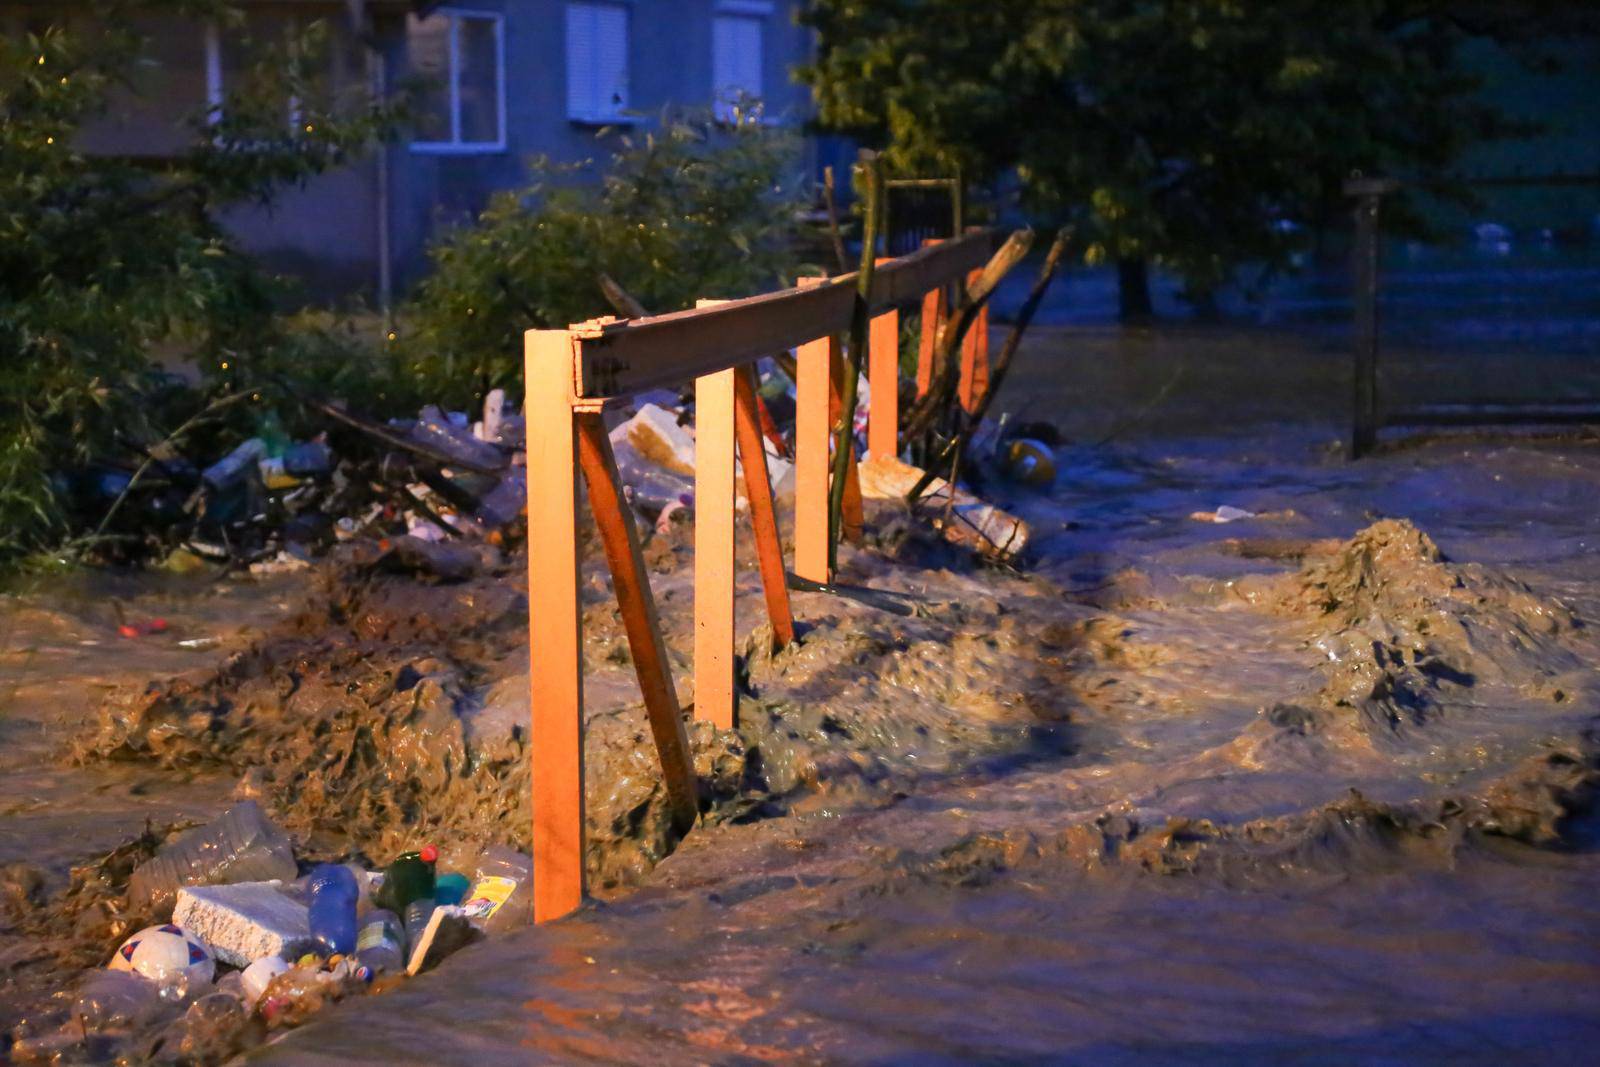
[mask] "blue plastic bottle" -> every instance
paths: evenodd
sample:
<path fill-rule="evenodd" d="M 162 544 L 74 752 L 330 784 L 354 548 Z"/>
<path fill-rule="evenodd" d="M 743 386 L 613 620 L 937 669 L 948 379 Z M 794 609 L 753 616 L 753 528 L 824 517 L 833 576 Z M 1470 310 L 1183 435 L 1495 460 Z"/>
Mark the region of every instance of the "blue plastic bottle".
<path fill-rule="evenodd" d="M 353 873 L 344 865 L 322 864 L 312 870 L 308 884 L 310 893 L 309 924 L 311 934 L 331 954 L 337 953 L 347 955 L 356 951 L 358 936 L 357 913 L 358 889 Z"/>

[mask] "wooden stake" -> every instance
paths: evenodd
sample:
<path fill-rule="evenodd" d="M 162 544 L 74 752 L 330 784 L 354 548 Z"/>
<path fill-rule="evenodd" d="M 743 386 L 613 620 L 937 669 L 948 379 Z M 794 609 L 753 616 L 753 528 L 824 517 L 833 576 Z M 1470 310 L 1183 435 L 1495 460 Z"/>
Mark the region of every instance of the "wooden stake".
<path fill-rule="evenodd" d="M 958 391 L 958 400 L 963 410 L 969 414 L 974 412 L 987 390 L 989 378 L 988 337 L 989 307 L 986 301 L 978 310 L 976 318 L 963 339 L 962 355 Z M 973 271 L 968 276 L 967 282 L 969 287 L 977 282 L 982 271 Z"/>
<path fill-rule="evenodd" d="M 831 385 L 830 363 L 839 358 L 837 336 L 826 336 L 798 346 L 796 360 L 796 417 L 795 434 L 796 494 L 795 517 L 795 573 L 803 578 L 824 583 L 830 581 L 828 543 L 829 413 Z M 821 283 L 826 280 L 801 278 L 798 283 L 802 288 Z"/>
<path fill-rule="evenodd" d="M 698 788 L 683 721 L 672 681 L 653 597 L 646 575 L 631 508 L 625 499 L 612 448 L 599 413 L 579 413 L 573 418 L 577 426 L 578 456 L 589 490 L 590 503 L 610 567 L 614 589 L 661 765 L 674 827 L 681 834 L 692 828 L 698 813 Z M 539 506 L 529 508 L 531 525 L 535 512 L 546 512 L 545 497 L 529 495 Z M 544 589 L 535 587 L 539 592 L 530 594 L 530 602 L 544 608 Z M 570 389 L 571 360 L 569 355 L 565 369 Z M 570 580 L 576 597 L 576 567 Z M 536 547 L 530 541 L 530 558 Z M 530 378 L 530 396 L 535 388 Z"/>
<path fill-rule="evenodd" d="M 870 329 L 868 378 L 871 388 L 867 453 L 869 458 L 898 456 L 899 384 L 899 315 L 897 310 L 891 310 L 873 318 Z"/>
<path fill-rule="evenodd" d="M 571 408 L 573 351 L 567 331 L 528 331 L 525 336 L 525 359 L 528 493 L 540 505 L 529 509 L 528 528 L 532 810 L 533 814 L 534 920 L 540 923 L 562 917 L 581 905 L 585 887 L 582 698 L 575 424 Z"/>
<path fill-rule="evenodd" d="M 842 499 L 841 538 L 854 544 L 861 543 L 864 532 L 864 504 L 859 482 L 858 461 L 852 444 L 845 461 L 844 485 Z M 837 427 L 842 417 L 847 364 L 837 346 L 830 354 L 829 427 Z M 837 451 L 830 451 L 833 470 L 837 470 Z M 836 434 L 831 447 L 836 450 L 838 446 Z M 833 474 L 830 470 L 830 489 Z"/>
<path fill-rule="evenodd" d="M 695 396 L 696 430 L 695 467 L 694 644 L 695 718 L 727 730 L 734 726 L 735 472 L 735 367 L 696 378 Z"/>
<path fill-rule="evenodd" d="M 946 286 L 940 285 L 928 291 L 923 297 L 916 378 L 916 396 L 920 398 L 926 395 L 931 386 L 938 332 L 947 314 Z M 939 243 L 939 239 L 928 239 L 923 242 L 924 247 Z"/>
<path fill-rule="evenodd" d="M 735 413 L 739 452 L 745 477 L 747 497 L 769 619 L 773 630 L 775 648 L 783 648 L 794 641 L 795 632 L 784 567 L 780 537 L 759 418 L 754 365 L 739 370 L 735 380 Z"/>

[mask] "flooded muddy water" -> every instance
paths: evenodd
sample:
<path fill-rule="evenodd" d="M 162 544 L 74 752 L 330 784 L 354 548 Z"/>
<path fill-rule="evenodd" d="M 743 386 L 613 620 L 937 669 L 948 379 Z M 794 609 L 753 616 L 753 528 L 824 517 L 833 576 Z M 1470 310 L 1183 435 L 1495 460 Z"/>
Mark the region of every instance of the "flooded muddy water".
<path fill-rule="evenodd" d="M 386 994 L 349 999 L 251 1054 L 267 1063 L 601 1063 L 1338 1062 L 1583 1062 L 1600 1033 L 1600 826 L 1591 813 L 1600 779 L 1600 447 L 1582 439 L 1447 438 L 1395 447 L 1357 465 L 1339 458 L 1332 400 L 1287 386 L 1247 391 L 1268 353 L 1219 348 L 1189 385 L 1167 391 L 1159 423 L 1142 414 L 1172 366 L 1164 338 L 1118 367 L 1092 332 L 1041 330 L 1027 365 L 1075 359 L 1068 390 L 1099 399 L 1026 412 L 1064 426 L 1056 488 L 1037 494 L 995 481 L 985 491 L 1033 524 L 1033 559 L 1023 572 L 975 569 L 888 508 L 871 517 L 875 543 L 846 553 L 842 580 L 892 591 L 918 606 L 909 618 L 814 593 L 794 598 L 805 641 L 774 657 L 751 637 L 737 732 L 690 731 L 702 787 L 702 825 L 673 840 L 631 666 L 593 551 L 585 591 L 591 906 L 564 921 L 491 939 Z M 445 582 L 353 551 L 289 585 L 134 586 L 121 611 L 169 618 L 170 634 L 118 642 L 114 601 L 91 582 L 8 600 L 6 777 L 0 779 L 0 864 L 33 864 L 47 884 L 15 909 L 5 938 L 8 1011 L 35 1015 L 127 921 L 113 876 L 62 924 L 50 899 L 79 865 L 157 824 L 209 817 L 235 795 L 252 795 L 295 837 L 301 858 L 382 858 L 429 839 L 450 855 L 527 840 L 525 586 L 521 560 L 482 557 L 468 579 Z M 689 701 L 690 540 L 673 530 L 646 546 L 682 696 Z M 753 560 L 740 556 L 741 630 L 761 617 Z M 1305 387 L 1338 374 L 1329 362 L 1286 371 Z M 1195 518 L 1226 504 L 1256 515 L 1225 524 Z M 189 634 L 221 639 L 200 653 L 177 645 Z M 1038 391 L 1019 373 L 1012 411 Z"/>

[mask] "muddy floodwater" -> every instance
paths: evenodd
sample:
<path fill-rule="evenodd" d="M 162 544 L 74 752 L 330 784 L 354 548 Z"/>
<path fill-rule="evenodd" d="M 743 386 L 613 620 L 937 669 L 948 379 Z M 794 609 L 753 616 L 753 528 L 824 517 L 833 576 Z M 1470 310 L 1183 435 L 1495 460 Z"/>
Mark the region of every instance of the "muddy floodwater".
<path fill-rule="evenodd" d="M 702 791 L 702 825 L 673 841 L 626 650 L 599 570 L 585 576 L 591 906 L 564 921 L 475 944 L 391 992 L 348 999 L 249 1054 L 269 1063 L 456 1063 L 1591 1062 L 1600 1034 L 1600 672 L 1600 444 L 1581 438 L 1460 437 L 1406 442 L 1355 465 L 1338 453 L 1338 361 L 1303 352 L 1282 388 L 1244 386 L 1273 357 L 1215 334 L 1181 348 L 1218 354 L 1165 396 L 1170 342 L 1041 331 L 1029 344 L 1035 359 L 1085 359 L 1073 381 L 1101 403 L 1033 402 L 1023 375 L 1009 401 L 1065 431 L 1051 492 L 993 483 L 987 492 L 1033 524 L 1032 561 L 1018 572 L 975 568 L 890 508 L 871 516 L 872 544 L 846 553 L 842 580 L 897 593 L 910 615 L 816 594 L 796 594 L 805 640 L 777 656 L 765 651 L 753 560 L 741 555 L 741 632 L 749 632 L 738 731 L 690 730 Z M 142 832 L 215 815 L 235 796 L 254 796 L 295 838 L 302 858 L 383 858 L 429 840 L 450 856 L 528 839 L 524 562 L 482 554 L 450 580 L 350 550 L 316 572 L 267 582 L 90 576 L 18 591 L 2 604 L 0 863 L 9 865 L 4 1025 L 41 1015 L 131 920 L 110 867 L 98 881 L 70 874 Z M 668 530 L 645 549 L 686 703 L 692 551 L 687 530 Z M 167 632 L 119 639 L 118 624 L 160 616 Z M 1154 402 L 1171 406 L 1161 432 L 1141 413 Z M 1224 506 L 1253 517 L 1213 522 Z"/>

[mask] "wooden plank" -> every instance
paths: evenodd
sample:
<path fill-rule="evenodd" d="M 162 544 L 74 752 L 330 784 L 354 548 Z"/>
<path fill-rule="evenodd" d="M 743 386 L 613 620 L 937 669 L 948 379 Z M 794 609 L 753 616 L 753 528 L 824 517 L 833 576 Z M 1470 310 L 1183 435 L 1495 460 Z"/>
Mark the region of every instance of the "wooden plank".
<path fill-rule="evenodd" d="M 625 500 L 611 445 L 600 414 L 583 412 L 572 417 L 577 426 L 578 456 L 589 490 L 589 500 L 609 564 L 616 597 L 660 761 L 674 828 L 681 833 L 689 831 L 698 815 L 698 789 L 684 724 L 672 681 L 653 597 L 647 578 L 631 507 Z M 541 502 L 528 510 L 544 512 L 544 497 L 530 495 L 530 501 Z M 538 596 L 530 595 L 530 601 L 542 600 L 543 590 Z"/>
<path fill-rule="evenodd" d="M 694 713 L 697 720 L 711 722 L 720 729 L 733 729 L 735 705 L 734 676 L 735 399 L 736 369 L 730 368 L 697 378 L 695 390 L 695 446 L 694 569 Z"/>
<path fill-rule="evenodd" d="M 796 503 L 795 508 L 795 573 L 804 578 L 824 583 L 830 580 L 828 558 L 829 408 L 831 386 L 830 364 L 839 357 L 837 334 L 829 334 L 799 346 L 797 353 L 795 448 Z"/>
<path fill-rule="evenodd" d="M 769 620 L 772 626 L 775 648 L 783 648 L 794 641 L 795 632 L 785 573 L 777 516 L 772 494 L 757 403 L 755 367 L 748 365 L 738 370 L 735 382 L 735 413 L 739 452 L 745 477 L 747 497 Z"/>
<path fill-rule="evenodd" d="M 987 301 L 981 308 L 963 340 L 958 387 L 958 400 L 964 411 L 970 414 L 976 411 L 988 387 L 989 375 L 989 357 L 988 334 L 989 309 Z M 982 271 L 972 271 L 966 280 L 969 287 L 976 282 Z"/>
<path fill-rule="evenodd" d="M 948 313 L 947 286 L 941 284 L 930 289 L 922 296 L 918 358 L 916 374 L 916 395 L 919 399 L 925 396 L 931 386 L 935 348 L 939 329 Z M 942 239 L 934 238 L 924 241 L 924 248 L 940 244 Z"/>
<path fill-rule="evenodd" d="M 822 284 L 792 289 L 669 314 L 630 320 L 598 320 L 573 327 L 578 349 L 575 363 L 576 397 L 593 402 L 677 384 L 847 329 L 855 298 L 855 274 L 834 277 Z M 897 259 L 875 272 L 870 308 L 875 311 L 920 299 L 930 288 L 960 279 L 989 260 L 995 236 L 986 230 L 932 245 Z"/>
<path fill-rule="evenodd" d="M 585 887 L 581 656 L 575 426 L 570 406 L 572 346 L 567 331 L 529 331 L 525 336 L 527 485 L 530 499 L 541 502 L 528 515 L 529 619 L 531 727 L 530 742 L 533 826 L 534 920 L 542 923 L 568 914 L 581 904 Z"/>
<path fill-rule="evenodd" d="M 870 326 L 868 378 L 871 389 L 869 412 L 867 452 L 869 456 L 898 456 L 899 391 L 899 311 L 892 309 L 873 318 Z"/>

